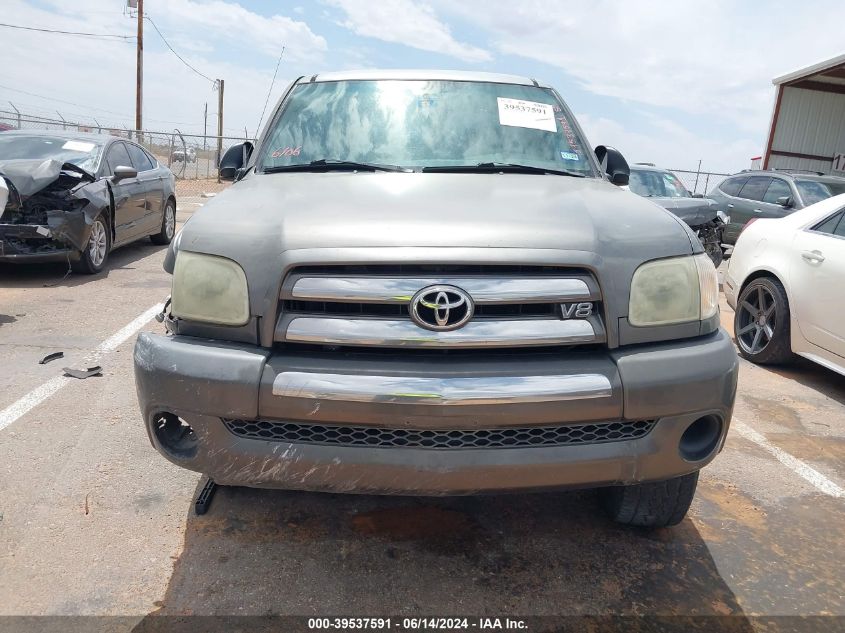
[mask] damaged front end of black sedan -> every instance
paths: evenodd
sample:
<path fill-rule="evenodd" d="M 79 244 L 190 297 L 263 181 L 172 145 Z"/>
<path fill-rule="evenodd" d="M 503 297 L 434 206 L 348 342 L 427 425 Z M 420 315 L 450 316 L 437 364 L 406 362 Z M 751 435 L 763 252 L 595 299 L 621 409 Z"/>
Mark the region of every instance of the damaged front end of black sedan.
<path fill-rule="evenodd" d="M 89 241 L 92 222 L 103 210 L 110 208 L 110 194 L 107 181 L 97 179 L 90 173 L 75 164 L 53 160 L 0 160 L 0 204 L 6 197 L 5 204 L 0 205 L 0 261 L 11 262 L 69 261 L 77 260 Z"/>

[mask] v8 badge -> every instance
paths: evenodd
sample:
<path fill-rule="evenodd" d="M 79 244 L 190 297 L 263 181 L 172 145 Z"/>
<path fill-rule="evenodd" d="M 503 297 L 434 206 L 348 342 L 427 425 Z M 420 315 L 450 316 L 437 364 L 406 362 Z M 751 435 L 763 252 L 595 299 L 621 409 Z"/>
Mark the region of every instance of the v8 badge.
<path fill-rule="evenodd" d="M 580 318 L 581 319 L 590 317 L 593 312 L 593 303 L 589 302 L 581 302 L 579 303 L 566 303 L 560 304 L 562 315 L 562 319 Z"/>

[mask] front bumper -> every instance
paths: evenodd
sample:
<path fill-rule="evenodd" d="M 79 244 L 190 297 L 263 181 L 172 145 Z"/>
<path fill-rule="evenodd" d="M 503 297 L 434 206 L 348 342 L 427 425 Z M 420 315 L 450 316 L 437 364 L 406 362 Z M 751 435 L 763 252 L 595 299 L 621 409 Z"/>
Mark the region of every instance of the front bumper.
<path fill-rule="evenodd" d="M 209 475 L 220 484 L 293 489 L 390 494 L 457 494 L 619 484 L 666 479 L 700 469 L 720 451 L 730 420 L 736 388 L 737 362 L 734 346 L 722 330 L 706 337 L 607 351 L 486 355 L 418 355 L 399 359 L 383 355 L 298 354 L 182 336 L 140 335 L 135 348 L 135 372 L 139 401 L 151 442 L 171 462 Z M 377 447 L 248 439 L 231 433 L 222 419 L 257 420 L 421 430 L 501 429 L 621 420 L 656 420 L 651 432 L 636 439 L 559 446 L 476 448 Z M 694 462 L 682 457 L 678 448 L 682 434 L 692 422 L 707 414 L 722 421 L 716 448 Z M 189 450 L 175 450 L 162 441 L 154 426 L 163 412 L 177 415 L 193 428 L 198 442 Z"/>
<path fill-rule="evenodd" d="M 38 225 L 8 224 L 0 224 L 0 262 L 15 263 L 38 263 L 75 260 L 80 256 L 78 251 L 61 242 L 52 239 L 49 227 Z"/>

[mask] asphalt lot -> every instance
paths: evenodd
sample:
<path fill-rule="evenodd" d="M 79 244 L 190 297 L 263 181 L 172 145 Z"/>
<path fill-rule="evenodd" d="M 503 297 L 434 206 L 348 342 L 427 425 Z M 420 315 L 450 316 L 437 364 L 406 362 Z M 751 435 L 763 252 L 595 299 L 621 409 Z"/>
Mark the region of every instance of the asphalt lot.
<path fill-rule="evenodd" d="M 65 266 L 0 267 L 0 614 L 132 614 L 129 629 L 150 614 L 444 615 L 461 613 L 495 615 L 626 614 L 767 616 L 845 614 L 845 378 L 807 362 L 770 370 L 742 362 L 734 423 L 724 452 L 703 472 L 693 510 L 679 527 L 650 532 L 623 528 L 606 520 L 592 491 L 444 499 L 347 496 L 221 488 L 207 516 L 193 515 L 193 500 L 202 483 L 199 475 L 176 468 L 152 450 L 140 421 L 133 383 L 131 352 L 137 329 L 161 331 L 162 325 L 146 319 L 169 292 L 169 276 L 160 268 L 165 250 L 144 241 L 114 252 L 106 274 L 63 278 Z M 104 375 L 85 380 L 59 379 L 62 366 L 85 367 L 96 360 Z M 38 360 L 52 351 L 63 351 L 66 358 L 41 366 Z M 180 205 L 180 222 L 201 203 Z M 723 301 L 723 322 L 729 326 L 733 315 Z"/>

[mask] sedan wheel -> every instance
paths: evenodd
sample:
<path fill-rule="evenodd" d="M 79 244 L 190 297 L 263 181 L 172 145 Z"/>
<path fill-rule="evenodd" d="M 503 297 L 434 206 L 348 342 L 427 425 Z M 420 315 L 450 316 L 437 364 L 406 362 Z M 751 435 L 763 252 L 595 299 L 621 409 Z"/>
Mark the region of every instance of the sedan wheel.
<path fill-rule="evenodd" d="M 98 219 L 93 222 L 91 234 L 89 241 L 89 256 L 93 266 L 99 268 L 104 263 L 107 252 L 108 240 L 106 230 L 101 220 Z"/>
<path fill-rule="evenodd" d="M 153 243 L 161 245 L 169 244 L 172 240 L 175 234 L 176 226 L 176 206 L 174 201 L 170 198 L 166 203 L 164 208 L 159 232 L 150 236 Z"/>
<path fill-rule="evenodd" d="M 778 280 L 769 278 L 758 278 L 749 283 L 742 291 L 738 300 L 734 326 L 736 338 L 740 353 L 743 357 L 757 363 L 782 363 L 788 361 L 791 356 L 789 329 L 790 314 L 785 290 Z"/>
<path fill-rule="evenodd" d="M 168 204 L 165 210 L 164 223 L 165 233 L 168 239 L 172 239 L 175 232 L 175 211 L 172 205 Z"/>
<path fill-rule="evenodd" d="M 91 227 L 91 231 L 87 246 L 80 254 L 79 260 L 73 263 L 73 268 L 78 272 L 86 274 L 95 274 L 101 271 L 104 267 L 110 251 L 111 243 L 111 238 L 109 226 L 103 214 L 93 220 Z"/>

